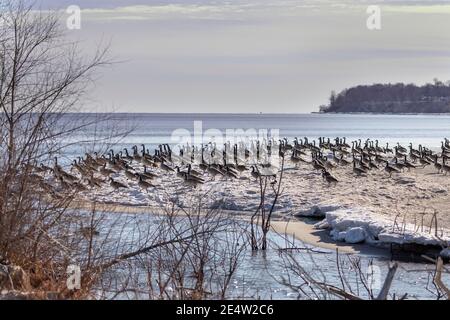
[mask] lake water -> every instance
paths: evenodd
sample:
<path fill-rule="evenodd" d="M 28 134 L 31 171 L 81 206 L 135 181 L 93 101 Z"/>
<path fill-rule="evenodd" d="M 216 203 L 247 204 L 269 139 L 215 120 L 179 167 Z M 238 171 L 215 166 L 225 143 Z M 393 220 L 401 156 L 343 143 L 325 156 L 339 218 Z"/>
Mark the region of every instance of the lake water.
<path fill-rule="evenodd" d="M 239 129 L 246 130 L 255 129 L 259 134 L 259 130 L 278 131 L 281 138 L 286 137 L 291 140 L 295 137 L 302 138 L 316 139 L 321 136 L 330 138 L 341 137 L 347 137 L 347 142 L 358 139 L 378 139 L 383 147 L 386 142 L 392 144 L 400 143 L 407 146 L 411 141 L 415 146 L 421 144 L 431 148 L 439 148 L 444 137 L 450 138 L 450 115 L 374 115 L 352 114 L 148 114 L 122 113 L 109 115 L 109 120 L 83 129 L 80 133 L 71 135 L 69 141 L 73 142 L 90 139 L 94 136 L 101 137 L 111 135 L 111 128 L 117 132 L 131 132 L 123 138 L 119 140 L 114 149 L 119 150 L 137 144 L 144 144 L 151 150 L 163 143 L 175 144 L 172 138 L 173 133 L 183 129 L 194 138 L 194 133 L 204 135 L 214 129 L 213 133 L 217 138 L 221 133 L 226 141 L 227 131 Z M 73 120 L 91 122 L 103 117 L 96 114 L 67 115 L 69 121 Z M 80 143 L 65 150 L 67 156 L 78 156 L 81 150 Z M 193 127 L 197 121 L 197 130 Z"/>
<path fill-rule="evenodd" d="M 336 254 L 334 250 L 319 249 L 292 239 L 287 242 L 284 236 L 270 232 L 269 237 L 269 247 L 267 251 L 252 252 L 248 246 L 239 259 L 238 266 L 230 285 L 227 297 L 239 299 L 306 299 L 305 295 L 284 284 L 283 280 L 290 279 L 290 283 L 297 285 L 304 282 L 293 271 L 285 266 L 286 258 L 284 248 L 302 248 L 302 249 L 290 251 L 305 273 L 309 274 L 314 280 L 336 286 L 341 288 L 341 282 L 336 265 Z M 138 249 L 146 244 L 141 232 L 152 234 L 161 221 L 158 216 L 143 213 L 133 214 L 126 213 L 112 214 L 104 213 L 104 220 L 106 226 L 111 225 L 113 231 L 109 236 L 109 242 L 113 248 L 126 248 L 127 252 Z M 435 299 L 432 281 L 434 266 L 425 264 L 400 262 L 389 294 L 400 297 L 407 293 L 409 299 Z M 375 256 L 364 255 L 360 257 L 360 267 L 365 277 L 371 277 L 374 294 L 378 293 L 386 275 L 390 263 L 388 259 Z M 355 271 L 355 266 L 350 263 L 350 259 L 356 259 L 356 255 L 340 254 L 340 273 L 345 274 L 346 284 L 351 287 L 354 293 L 367 299 L 367 292 L 363 287 L 360 277 Z M 139 294 L 133 295 L 120 295 L 115 298 L 124 299 L 147 299 L 145 292 L 147 285 L 146 271 L 142 270 L 142 281 L 130 281 L 130 287 L 138 286 L 143 291 Z M 119 269 L 110 275 L 113 279 L 122 275 L 126 278 L 129 269 Z M 215 255 L 224 255 L 222 240 L 218 240 Z M 228 238 L 220 230 L 217 239 Z M 100 232 L 100 237 L 97 241 L 102 242 L 106 233 Z M 187 224 L 182 217 L 177 217 L 178 223 Z M 303 285 L 304 290 L 313 297 L 312 291 Z M 246 229 L 246 222 L 238 221 L 241 227 Z M 448 275 L 444 274 L 444 281 L 448 281 Z M 308 248 L 313 250 L 303 250 Z"/>

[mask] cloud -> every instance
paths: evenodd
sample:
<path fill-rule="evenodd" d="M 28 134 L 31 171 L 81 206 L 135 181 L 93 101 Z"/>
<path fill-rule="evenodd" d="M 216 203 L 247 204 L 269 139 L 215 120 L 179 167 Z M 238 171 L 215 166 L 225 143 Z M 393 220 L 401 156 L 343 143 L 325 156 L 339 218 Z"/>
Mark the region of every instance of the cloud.
<path fill-rule="evenodd" d="M 114 7 L 106 7 L 98 5 L 98 7 L 82 7 L 82 11 L 88 19 L 97 20 L 117 19 L 124 20 L 151 20 L 177 18 L 202 19 L 225 19 L 236 18 L 249 19 L 249 18 L 294 16 L 303 10 L 308 9 L 316 9 L 327 3 L 330 8 L 334 7 L 339 8 L 334 3 L 330 3 L 325 0 L 318 1 L 306 0 L 277 0 L 225 1 L 220 0 L 215 2 L 203 1 L 188 3 L 145 4 L 133 4 Z"/>
<path fill-rule="evenodd" d="M 246 12 L 245 11 L 254 6 L 250 4 L 223 4 L 217 5 L 185 4 L 168 4 L 164 5 L 139 5 L 125 6 L 113 8 L 95 8 L 83 9 L 81 13 L 88 15 L 88 18 L 95 19 L 111 19 L 134 20 L 157 19 L 175 17 L 182 17 L 199 18 L 203 17 L 218 18 L 227 15 Z"/>
<path fill-rule="evenodd" d="M 382 10 L 387 12 L 398 13 L 404 13 L 427 14 L 450 14 L 450 4 L 432 4 L 424 5 L 413 4 L 409 5 L 392 5 L 382 6 Z"/>

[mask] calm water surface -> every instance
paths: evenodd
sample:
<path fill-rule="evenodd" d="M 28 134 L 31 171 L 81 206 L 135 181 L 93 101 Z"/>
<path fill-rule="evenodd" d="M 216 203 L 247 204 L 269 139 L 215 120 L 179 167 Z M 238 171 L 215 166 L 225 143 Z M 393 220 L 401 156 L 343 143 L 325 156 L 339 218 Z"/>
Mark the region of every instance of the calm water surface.
<path fill-rule="evenodd" d="M 413 141 L 415 146 L 421 144 L 433 148 L 438 148 L 444 137 L 450 137 L 450 115 L 364 115 L 356 114 L 352 115 L 324 114 L 130 114 L 121 113 L 110 115 L 110 120 L 86 128 L 79 133 L 71 136 L 69 140 L 73 142 L 107 136 L 111 133 L 111 128 L 119 132 L 132 131 L 115 146 L 116 151 L 137 144 L 144 144 L 151 150 L 163 143 L 173 144 L 172 133 L 178 129 L 185 129 L 194 135 L 194 121 L 201 121 L 203 133 L 211 129 L 220 130 L 225 138 L 226 130 L 247 129 L 279 130 L 280 137 L 286 137 L 291 140 L 295 137 L 302 138 L 316 139 L 321 136 L 333 138 L 338 137 L 347 137 L 348 141 L 359 139 L 378 139 L 383 146 L 386 142 L 392 144 L 399 143 L 406 145 Z M 76 120 L 89 122 L 94 121 L 98 115 L 94 114 L 68 115 L 68 121 Z M 76 156 L 82 149 L 82 145 L 78 144 L 66 150 L 66 156 Z"/>

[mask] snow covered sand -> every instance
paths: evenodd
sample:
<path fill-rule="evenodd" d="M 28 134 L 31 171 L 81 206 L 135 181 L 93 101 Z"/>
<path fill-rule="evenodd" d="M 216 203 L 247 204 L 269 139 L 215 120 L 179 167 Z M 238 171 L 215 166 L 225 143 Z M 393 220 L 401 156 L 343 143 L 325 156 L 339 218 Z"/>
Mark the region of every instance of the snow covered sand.
<path fill-rule="evenodd" d="M 382 244 L 411 244 L 448 247 L 450 244 L 450 235 L 447 230 L 441 229 L 437 230 L 432 228 L 430 229 L 417 224 L 403 223 L 391 220 L 376 214 L 353 210 L 343 209 L 337 209 L 339 210 L 327 212 L 324 220 L 314 225 L 315 229 L 326 229 L 331 230 L 330 235 L 337 241 L 343 241 L 350 244 L 359 243 Z"/>
<path fill-rule="evenodd" d="M 398 226 L 403 227 L 408 223 L 411 228 L 427 231 L 431 228 L 434 235 L 435 224 L 433 218 L 436 211 L 438 234 L 447 235 L 450 228 L 450 188 L 450 176 L 437 174 L 432 166 L 414 169 L 396 174 L 391 178 L 382 170 L 371 170 L 366 177 L 358 177 L 353 174 L 351 166 L 335 168 L 332 174 L 340 181 L 335 185 L 330 185 L 322 179 L 320 173 L 314 171 L 311 165 L 302 164 L 296 169 L 288 159 L 284 173 L 282 194 L 276 207 L 276 213 L 279 218 L 291 219 L 294 215 L 306 213 L 316 206 L 322 208 L 327 207 L 333 211 L 326 217 L 332 222 L 345 213 L 345 221 L 355 220 L 355 228 L 361 222 L 372 219 L 371 230 L 381 221 L 383 226 L 380 230 L 388 229 L 396 222 Z M 136 180 L 128 180 L 122 175 L 116 175 L 114 179 L 127 183 L 130 188 L 118 191 L 106 184 L 96 191 L 88 191 L 80 194 L 80 200 L 135 206 L 160 206 L 170 200 L 182 206 L 189 206 L 193 195 L 209 194 L 203 197 L 204 205 L 211 207 L 216 206 L 228 210 L 251 213 L 259 206 L 259 182 L 251 176 L 250 171 L 243 172 L 239 179 L 216 178 L 215 182 L 205 173 L 204 178 L 208 181 L 196 189 L 183 184 L 183 180 L 174 173 L 167 173 L 158 168 L 153 170 L 160 175 L 152 183 L 157 187 L 149 189 L 148 193 L 139 189 Z M 367 240 L 381 241 L 380 237 L 386 241 L 388 236 L 393 241 L 407 241 L 383 232 L 370 234 Z M 410 238 L 423 243 L 426 236 L 422 235 Z M 270 203 L 271 196 L 267 195 L 266 203 Z M 336 240 L 345 235 L 335 235 Z M 325 213 L 315 212 L 319 216 Z"/>

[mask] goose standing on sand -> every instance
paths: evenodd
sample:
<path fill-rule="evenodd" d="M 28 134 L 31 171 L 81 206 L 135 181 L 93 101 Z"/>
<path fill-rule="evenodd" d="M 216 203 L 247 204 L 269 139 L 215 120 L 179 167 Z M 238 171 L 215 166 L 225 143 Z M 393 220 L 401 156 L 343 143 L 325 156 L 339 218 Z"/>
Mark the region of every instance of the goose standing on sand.
<path fill-rule="evenodd" d="M 100 169 L 99 171 L 103 176 L 108 177 L 112 174 L 115 174 L 116 172 L 108 168 L 106 168 L 106 162 Z"/>
<path fill-rule="evenodd" d="M 388 163 L 387 162 L 384 170 L 389 173 L 389 177 L 392 177 L 392 173 L 400 173 L 400 170 L 392 166 Z"/>
<path fill-rule="evenodd" d="M 405 147 L 401 146 L 399 142 L 398 141 L 396 149 L 400 152 L 402 153 L 406 153 L 408 151 Z"/>
<path fill-rule="evenodd" d="M 135 172 L 131 172 L 131 171 L 127 169 L 126 171 L 125 169 L 125 175 L 128 180 L 134 180 L 136 178 L 136 174 Z"/>
<path fill-rule="evenodd" d="M 164 159 L 163 158 L 160 166 L 160 168 L 167 172 L 175 172 L 175 168 L 172 167 L 167 164 L 166 163 Z"/>
<path fill-rule="evenodd" d="M 440 173 L 442 170 L 442 166 L 438 161 L 438 155 L 435 155 L 434 164 L 434 166 L 438 173 Z"/>
<path fill-rule="evenodd" d="M 446 164 L 446 160 L 443 158 L 442 170 L 446 176 L 450 171 L 450 166 Z"/>
<path fill-rule="evenodd" d="M 358 176 L 359 176 L 367 174 L 367 171 L 361 168 L 356 166 L 356 158 L 353 162 L 353 172 Z"/>
<path fill-rule="evenodd" d="M 398 158 L 396 157 L 395 156 L 394 161 L 393 167 L 397 168 L 399 171 L 403 171 L 403 169 L 407 166 L 403 163 L 398 162 Z"/>
<path fill-rule="evenodd" d="M 120 182 L 116 181 L 111 177 L 110 178 L 110 186 L 114 188 L 116 190 L 118 190 L 122 188 L 129 188 L 126 185 Z"/>
<path fill-rule="evenodd" d="M 407 156 L 405 154 L 404 160 L 404 164 L 405 166 L 408 170 L 409 172 L 411 168 L 414 169 L 416 168 L 416 166 L 407 160 Z"/>
<path fill-rule="evenodd" d="M 342 153 L 341 156 L 339 159 L 339 164 L 343 166 L 346 166 L 351 164 L 351 162 L 345 159 L 344 160 L 344 156 Z"/>
<path fill-rule="evenodd" d="M 199 179 L 194 176 L 189 176 L 187 172 L 184 172 L 184 183 L 194 188 L 197 188 L 198 185 L 200 185 L 204 183 L 203 181 Z"/>
<path fill-rule="evenodd" d="M 386 143 L 386 148 L 385 146 L 384 153 L 388 154 L 386 153 L 388 153 L 392 154 L 393 152 L 393 150 L 389 147 L 389 143 Z"/>
<path fill-rule="evenodd" d="M 148 189 L 154 187 L 152 184 L 144 180 L 142 176 L 137 173 L 136 173 L 138 180 L 138 185 L 139 187 L 147 192 L 148 192 Z"/>
<path fill-rule="evenodd" d="M 224 172 L 223 172 L 216 166 L 212 164 L 210 164 L 209 166 L 208 164 L 207 170 L 208 174 L 212 177 L 211 181 L 212 179 L 214 182 L 216 175 L 224 176 Z"/>
<path fill-rule="evenodd" d="M 422 154 L 419 160 L 419 161 L 423 168 L 424 168 L 429 165 L 431 164 L 424 156 L 423 154 Z"/>
<path fill-rule="evenodd" d="M 325 170 L 322 171 L 322 176 L 328 183 L 329 184 L 333 183 L 337 185 L 338 179 L 333 176 L 332 174 Z"/>
<path fill-rule="evenodd" d="M 142 172 L 135 172 L 134 174 L 137 178 L 137 175 L 143 179 L 144 180 L 151 180 L 158 176 L 157 175 L 153 173 L 147 171 L 147 169 L 145 165 L 144 167 L 144 171 Z"/>
<path fill-rule="evenodd" d="M 128 161 L 130 161 L 130 164 L 133 160 L 133 157 L 130 155 L 129 154 L 128 150 L 129 149 L 125 148 L 124 147 L 125 155 L 126 156 L 122 157 Z"/>

